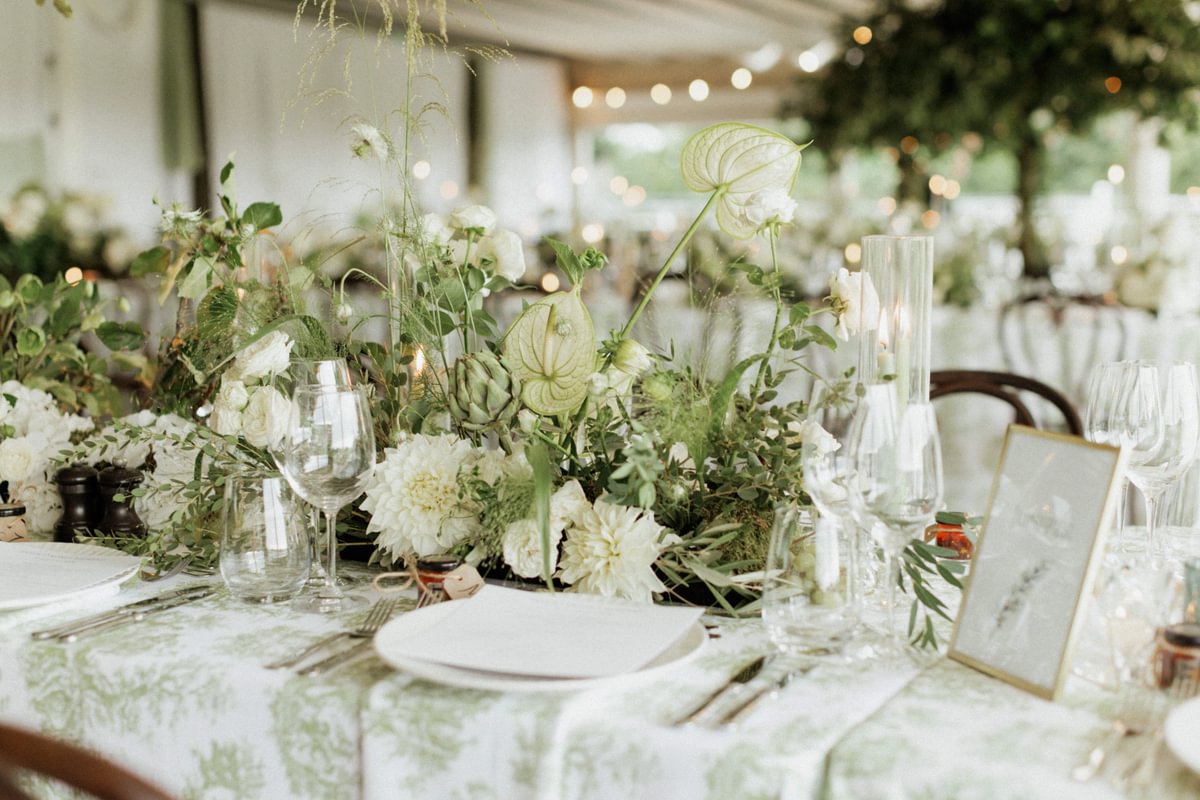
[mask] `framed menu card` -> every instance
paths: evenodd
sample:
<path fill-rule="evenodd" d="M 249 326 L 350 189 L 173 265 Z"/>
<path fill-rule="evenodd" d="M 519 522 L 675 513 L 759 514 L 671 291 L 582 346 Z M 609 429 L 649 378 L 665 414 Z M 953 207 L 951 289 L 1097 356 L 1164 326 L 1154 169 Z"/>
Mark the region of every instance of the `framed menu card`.
<path fill-rule="evenodd" d="M 1111 523 L 1124 469 L 1123 450 L 1073 437 L 1010 424 L 1005 439 L 983 527 L 978 539 L 950 646 L 949 657 L 1050 700 L 1056 698 L 1068 671 L 1071 653 L 1081 625 L 1083 607 L 1102 560 L 1106 532 Z"/>

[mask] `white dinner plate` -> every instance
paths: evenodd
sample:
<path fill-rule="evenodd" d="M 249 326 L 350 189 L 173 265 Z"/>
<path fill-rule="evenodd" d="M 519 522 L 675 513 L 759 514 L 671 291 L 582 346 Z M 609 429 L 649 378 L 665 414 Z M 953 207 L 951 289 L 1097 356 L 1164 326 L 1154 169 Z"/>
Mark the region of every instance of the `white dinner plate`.
<path fill-rule="evenodd" d="M 142 560 L 113 549 L 95 545 L 57 542 L 0 543 L 0 610 L 19 609 L 67 599 L 106 587 L 116 587 L 136 574 Z"/>
<path fill-rule="evenodd" d="M 433 623 L 452 610 L 453 602 L 445 602 L 412 612 L 391 621 L 376 634 L 374 641 L 375 648 L 380 657 L 391 666 L 419 678 L 443 685 L 469 689 L 512 692 L 563 692 L 580 691 L 657 673 L 667 668 L 685 663 L 695 657 L 705 646 L 708 636 L 702 624 L 697 622 L 658 656 L 641 668 L 632 672 L 596 678 L 552 678 L 469 669 L 404 656 L 404 640 L 415 626 L 411 618 L 422 614 L 421 628 Z"/>
<path fill-rule="evenodd" d="M 1196 773 L 1200 773 L 1200 698 L 1194 698 L 1178 706 L 1168 715 L 1164 728 L 1164 737 L 1169 749 L 1180 761 Z"/>

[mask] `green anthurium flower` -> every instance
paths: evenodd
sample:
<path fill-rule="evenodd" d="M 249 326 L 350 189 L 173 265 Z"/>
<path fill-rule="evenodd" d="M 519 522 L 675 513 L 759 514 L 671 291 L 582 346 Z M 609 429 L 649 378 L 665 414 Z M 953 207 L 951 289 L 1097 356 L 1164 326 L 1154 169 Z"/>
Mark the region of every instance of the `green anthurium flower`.
<path fill-rule="evenodd" d="M 723 231 L 737 238 L 748 238 L 756 233 L 761 225 L 747 209 L 766 193 L 782 191 L 789 194 L 794 185 L 801 162 L 801 151 L 808 145 L 798 145 L 786 136 L 763 128 L 742 123 L 718 123 L 698 132 L 684 145 L 681 167 L 683 179 L 690 189 L 701 192 L 720 192 L 717 207 L 717 223 Z"/>
<path fill-rule="evenodd" d="M 545 417 L 571 412 L 587 398 L 590 376 L 595 369 L 596 351 L 593 323 L 576 287 L 573 291 L 554 293 L 529 306 L 509 327 L 503 343 L 503 356 L 510 373 L 520 381 L 522 401 L 529 409 Z"/>

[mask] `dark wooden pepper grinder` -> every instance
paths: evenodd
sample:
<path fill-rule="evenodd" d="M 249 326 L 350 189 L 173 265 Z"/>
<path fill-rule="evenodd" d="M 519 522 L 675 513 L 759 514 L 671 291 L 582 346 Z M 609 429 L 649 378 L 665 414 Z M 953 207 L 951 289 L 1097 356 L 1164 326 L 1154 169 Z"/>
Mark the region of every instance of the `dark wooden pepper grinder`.
<path fill-rule="evenodd" d="M 97 527 L 99 533 L 116 537 L 129 536 L 144 537 L 148 531 L 147 527 L 134 510 L 132 491 L 142 483 L 143 477 L 139 471 L 114 466 L 101 471 L 99 475 L 99 493 L 103 506 L 103 516 Z M 116 498 L 117 494 L 123 497 L 119 502 Z"/>
<path fill-rule="evenodd" d="M 93 534 L 100 519 L 102 510 L 98 490 L 98 473 L 96 469 L 82 464 L 76 464 L 60 469 L 56 474 L 56 482 L 63 506 L 63 512 L 54 529 L 54 542 L 73 542 L 76 538 L 76 533 Z"/>

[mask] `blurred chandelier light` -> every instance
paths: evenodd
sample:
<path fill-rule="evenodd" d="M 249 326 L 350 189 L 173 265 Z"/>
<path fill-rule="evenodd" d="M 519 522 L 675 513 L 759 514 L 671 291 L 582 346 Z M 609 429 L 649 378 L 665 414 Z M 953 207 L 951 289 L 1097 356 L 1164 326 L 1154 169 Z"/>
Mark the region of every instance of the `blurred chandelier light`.
<path fill-rule="evenodd" d="M 694 101 L 701 102 L 708 98 L 709 92 L 709 87 L 707 82 L 702 79 L 695 79 L 689 85 L 688 91 L 690 96 Z"/>
<path fill-rule="evenodd" d="M 672 95 L 671 89 L 666 85 L 662 83 L 657 83 L 651 88 L 650 93 L 652 101 L 659 105 L 665 105 L 670 102 Z"/>
<path fill-rule="evenodd" d="M 412 169 L 413 176 L 418 180 L 424 180 L 429 177 L 431 170 L 431 166 L 429 162 L 425 160 L 419 160 L 413 164 Z"/>
<path fill-rule="evenodd" d="M 735 70 L 731 76 L 731 83 L 734 88 L 740 90 L 746 89 L 751 85 L 753 78 L 752 72 L 743 67 Z"/>
<path fill-rule="evenodd" d="M 855 42 L 860 45 L 864 45 L 869 44 L 873 37 L 873 33 L 870 27 L 864 25 L 856 28 L 853 32 L 852 37 Z"/>
<path fill-rule="evenodd" d="M 588 86 L 580 86 L 575 89 L 572 95 L 572 102 L 578 108 L 587 108 L 592 104 L 594 96 L 593 92 Z"/>
<path fill-rule="evenodd" d="M 817 71 L 835 56 L 837 50 L 832 41 L 823 40 L 812 47 L 800 53 L 797 59 L 798 66 L 806 73 L 812 73 Z"/>
<path fill-rule="evenodd" d="M 1125 175 L 1125 170 L 1120 164 L 1113 164 L 1108 167 L 1107 174 L 1107 178 L 1109 182 L 1115 185 L 1119 185 L 1124 181 Z"/>
<path fill-rule="evenodd" d="M 625 104 L 626 98 L 626 93 L 621 87 L 613 87 L 608 90 L 605 97 L 605 102 L 610 108 L 617 109 L 621 108 Z"/>
<path fill-rule="evenodd" d="M 743 66 L 756 73 L 762 73 L 768 71 L 777 64 L 783 54 L 783 50 L 780 44 L 776 42 L 769 42 L 756 50 L 743 56 L 741 62 Z"/>

